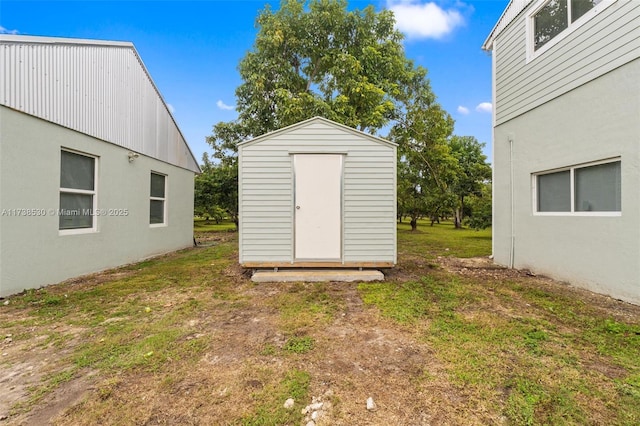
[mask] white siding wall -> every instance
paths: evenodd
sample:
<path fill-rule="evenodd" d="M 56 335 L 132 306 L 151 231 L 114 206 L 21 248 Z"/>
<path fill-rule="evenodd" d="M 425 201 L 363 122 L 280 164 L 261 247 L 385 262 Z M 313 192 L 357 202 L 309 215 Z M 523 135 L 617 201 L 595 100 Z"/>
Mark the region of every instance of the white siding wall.
<path fill-rule="evenodd" d="M 321 121 L 313 121 L 305 125 L 280 132 L 240 146 L 240 262 L 291 262 L 293 258 L 293 184 L 292 153 L 345 153 L 343 184 L 343 262 L 396 262 L 396 256 L 395 190 L 396 184 L 396 152 L 394 146 Z"/>
<path fill-rule="evenodd" d="M 198 165 L 160 95 L 145 69 L 133 46 L 129 43 L 91 43 L 85 40 L 70 40 L 53 42 L 48 38 L 24 37 L 7 35 L 0 37 L 0 104 L 35 116 L 183 168 L 198 172 Z"/>
<path fill-rule="evenodd" d="M 547 51 L 527 63 L 526 57 L 527 45 L 526 20 L 533 3 L 496 37 L 496 47 L 493 53 L 496 57 L 496 73 L 495 77 L 496 93 L 495 105 L 496 113 L 496 123 L 501 124 L 522 114 L 625 64 L 640 56 L 640 1 L 619 0 L 574 31 Z"/>
<path fill-rule="evenodd" d="M 58 282 L 68 278 L 133 262 L 151 256 L 191 246 L 193 234 L 193 172 L 143 155 L 129 163 L 127 156 L 128 150 L 17 111 L 0 106 L 0 210 L 25 209 L 43 209 L 47 214 L 36 216 L 18 216 L 8 213 L 0 216 L 0 297 L 24 290 Z M 129 213 L 123 216 L 109 215 L 96 217 L 97 231 L 74 235 L 59 235 L 59 216 L 48 212 L 59 208 L 60 166 L 60 150 L 64 147 L 96 156 L 98 166 L 97 209 L 127 209 Z M 149 227 L 150 171 L 166 174 L 167 226 Z"/>

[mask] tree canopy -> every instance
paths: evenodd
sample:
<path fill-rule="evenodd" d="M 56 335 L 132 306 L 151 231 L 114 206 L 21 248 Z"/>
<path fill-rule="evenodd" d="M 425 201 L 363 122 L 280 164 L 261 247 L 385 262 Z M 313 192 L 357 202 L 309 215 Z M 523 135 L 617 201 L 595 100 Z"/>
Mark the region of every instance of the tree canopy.
<path fill-rule="evenodd" d="M 484 144 L 480 143 L 475 137 L 469 136 L 453 136 L 448 142 L 452 155 L 456 158 L 458 165 L 457 179 L 453 185 L 452 190 L 457 199 L 454 214 L 454 221 L 456 228 L 461 228 L 465 213 L 465 198 L 471 196 L 482 197 L 484 185 L 491 179 L 492 171 L 482 150 Z"/>
<path fill-rule="evenodd" d="M 268 5 L 257 17 L 258 33 L 253 47 L 240 62 L 238 69 L 243 82 L 236 90 L 237 120 L 217 123 L 208 141 L 214 149 L 214 156 L 223 161 L 234 162 L 237 143 L 318 115 L 372 134 L 403 119 L 403 113 L 416 95 L 435 103 L 424 68 L 417 66 L 406 57 L 401 41 L 404 36 L 394 28 L 395 20 L 392 12 L 387 10 L 376 12 L 372 5 L 360 10 L 348 10 L 345 0 L 283 0 L 275 12 Z"/>
<path fill-rule="evenodd" d="M 388 131 L 387 138 L 399 145 L 398 185 L 399 215 L 410 215 L 414 230 L 421 216 L 437 217 L 454 210 L 458 198 L 454 190 L 460 188 L 459 174 L 465 171 L 449 142 L 453 131 L 453 119 L 437 102 L 427 77 L 427 70 L 407 58 L 402 43 L 403 35 L 395 29 L 395 18 L 390 10 L 377 11 L 370 5 L 363 9 L 348 10 L 346 0 L 282 0 L 279 9 L 274 11 L 268 6 L 259 13 L 256 22 L 258 31 L 254 45 L 241 61 L 238 68 L 242 82 L 235 92 L 238 117 L 233 121 L 217 123 L 207 140 L 214 150 L 213 156 L 221 161 L 215 178 L 201 179 L 204 187 L 221 187 L 229 176 L 237 176 L 236 156 L 238 143 L 315 116 L 321 116 L 371 134 Z M 224 207 L 231 214 L 237 214 L 237 206 L 229 202 Z"/>

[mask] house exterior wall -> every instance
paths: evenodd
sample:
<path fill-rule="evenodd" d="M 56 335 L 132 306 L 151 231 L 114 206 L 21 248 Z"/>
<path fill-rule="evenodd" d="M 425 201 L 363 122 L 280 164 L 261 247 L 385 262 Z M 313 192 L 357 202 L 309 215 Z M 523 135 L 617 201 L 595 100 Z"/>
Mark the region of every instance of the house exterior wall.
<path fill-rule="evenodd" d="M 640 1 L 616 0 L 594 17 L 572 31 L 559 43 L 531 60 L 527 60 L 527 17 L 539 3 L 530 1 L 526 8 L 496 35 L 495 44 L 491 47 L 496 58 L 495 71 L 495 94 L 494 105 L 497 125 L 504 123 L 553 99 L 623 65 L 636 58 L 640 49 Z M 521 7 L 513 4 L 514 11 Z"/>
<path fill-rule="evenodd" d="M 193 245 L 193 171 L 142 155 L 129 163 L 128 149 L 0 105 L 0 209 L 3 213 L 0 221 L 0 297 L 24 290 L 58 282 L 69 278 L 118 266 Z M 59 209 L 60 169 L 61 148 L 71 149 L 98 157 L 97 207 L 106 211 L 126 209 L 128 214 L 117 213 L 97 216 L 97 231 L 73 235 L 59 235 L 59 216 L 49 211 Z M 149 227 L 150 171 L 166 174 L 166 226 Z M 17 216 L 11 213 L 11 209 L 42 209 L 46 213 L 36 216 Z"/>
<path fill-rule="evenodd" d="M 119 42 L 11 35 L 0 35 L 0 104 L 121 146 L 153 158 L 188 169 L 199 172 L 198 164 L 154 83 L 151 79 L 132 43 Z"/>
<path fill-rule="evenodd" d="M 504 99 L 498 102 L 498 113 L 502 118 L 494 129 L 494 258 L 497 263 L 527 269 L 578 285 L 591 290 L 635 303 L 640 302 L 640 141 L 640 59 L 635 59 L 530 110 L 525 114 L 506 119 L 513 114 L 502 114 Z M 621 214 L 612 216 L 598 215 L 542 215 L 534 213 L 534 173 L 617 157 L 621 159 Z M 499 40 L 496 60 L 500 63 L 502 51 Z M 498 93 L 504 78 L 498 72 Z M 520 94 L 521 104 L 527 103 L 526 94 Z M 529 81 L 523 77 L 523 86 L 528 86 Z M 627 7 L 627 2 L 621 2 L 620 8 Z M 551 79 L 556 72 L 548 71 Z"/>
<path fill-rule="evenodd" d="M 331 153 L 344 154 L 343 185 L 343 262 L 377 262 L 396 263 L 396 149 L 394 145 L 326 121 L 313 119 L 308 122 L 240 145 L 239 154 L 240 263 L 255 262 L 294 262 L 294 218 L 293 153 Z"/>

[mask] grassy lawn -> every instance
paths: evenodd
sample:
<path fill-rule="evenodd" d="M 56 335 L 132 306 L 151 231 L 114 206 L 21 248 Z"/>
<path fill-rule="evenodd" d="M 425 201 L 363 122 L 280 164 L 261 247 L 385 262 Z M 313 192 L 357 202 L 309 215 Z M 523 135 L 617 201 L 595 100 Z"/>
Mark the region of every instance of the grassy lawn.
<path fill-rule="evenodd" d="M 231 231 L 235 231 L 235 226 L 233 222 L 227 221 L 222 221 L 219 223 L 217 223 L 213 220 L 207 220 L 200 218 L 196 218 L 194 221 L 194 231 L 195 235 L 217 232 Z"/>
<path fill-rule="evenodd" d="M 419 225 L 418 232 L 410 232 L 408 225 L 399 224 L 399 263 L 382 283 L 323 283 L 253 284 L 237 265 L 237 235 L 232 224 L 211 225 L 196 221 L 196 237 L 206 245 L 12 297 L 0 304 L 0 362 L 4 378 L 0 382 L 0 416 L 2 424 L 207 424 L 254 425 L 306 424 L 312 414 L 302 410 L 313 402 L 320 405 L 317 424 L 504 424 L 640 425 L 640 308 L 545 279 L 495 267 L 486 259 L 491 249 L 491 231 L 456 230 L 450 223 Z M 366 398 L 374 397 L 378 410 L 366 411 Z M 283 407 L 288 397 L 295 400 L 293 408 Z"/>

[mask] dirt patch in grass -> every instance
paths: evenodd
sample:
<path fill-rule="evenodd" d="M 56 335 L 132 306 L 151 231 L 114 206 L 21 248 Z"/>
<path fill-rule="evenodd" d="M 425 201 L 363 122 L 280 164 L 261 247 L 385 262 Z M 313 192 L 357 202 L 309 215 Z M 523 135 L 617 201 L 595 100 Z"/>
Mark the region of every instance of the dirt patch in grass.
<path fill-rule="evenodd" d="M 475 279 L 490 287 L 497 287 L 506 280 L 520 283 L 525 286 L 538 289 L 578 300 L 593 307 L 604 315 L 608 315 L 623 321 L 637 321 L 640 317 L 640 306 L 632 304 L 570 285 L 569 283 L 557 281 L 541 275 L 537 275 L 527 270 L 511 269 L 495 264 L 489 256 L 466 258 L 445 257 L 439 256 L 435 261 L 445 270 L 459 276 Z"/>
<path fill-rule="evenodd" d="M 0 378 L 0 425 L 55 424 L 63 425 L 124 424 L 237 425 L 306 424 L 316 410 L 316 425 L 401 425 L 581 423 L 600 424 L 623 412 L 613 423 L 634 424 L 640 409 L 640 364 L 631 345 L 640 321 L 640 308 L 527 273 L 494 266 L 487 257 L 466 259 L 401 252 L 399 267 L 388 271 L 386 284 L 321 283 L 254 284 L 236 262 L 235 233 L 225 232 L 206 236 L 207 244 L 157 259 L 8 298 L 0 312 L 0 348 L 2 371 Z M 304 408 L 319 400 L 323 406 L 303 413 Z M 294 398 L 293 408 L 283 408 L 287 398 Z M 368 397 L 376 403 L 373 411 L 366 408 Z"/>

